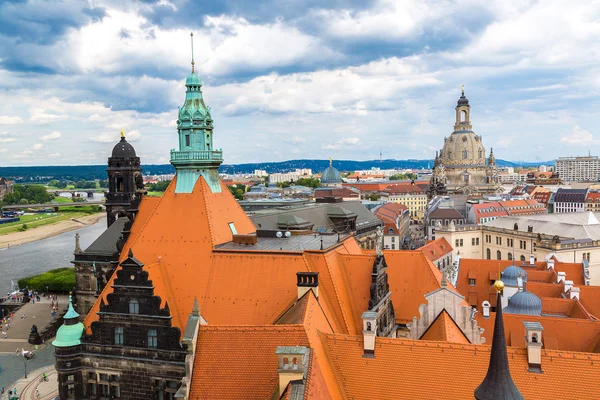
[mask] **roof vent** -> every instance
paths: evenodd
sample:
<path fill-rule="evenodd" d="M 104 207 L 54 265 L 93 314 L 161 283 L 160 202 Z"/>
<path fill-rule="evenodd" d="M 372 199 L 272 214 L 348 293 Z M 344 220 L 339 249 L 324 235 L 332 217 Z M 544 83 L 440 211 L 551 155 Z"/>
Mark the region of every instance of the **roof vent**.
<path fill-rule="evenodd" d="M 314 293 L 315 297 L 318 297 L 318 288 L 319 284 L 318 279 L 319 272 L 297 272 L 298 300 L 307 292 L 312 289 L 313 293 Z"/>
<path fill-rule="evenodd" d="M 232 242 L 236 244 L 251 245 L 256 245 L 257 243 L 257 235 L 255 234 L 234 234 L 232 238 Z"/>

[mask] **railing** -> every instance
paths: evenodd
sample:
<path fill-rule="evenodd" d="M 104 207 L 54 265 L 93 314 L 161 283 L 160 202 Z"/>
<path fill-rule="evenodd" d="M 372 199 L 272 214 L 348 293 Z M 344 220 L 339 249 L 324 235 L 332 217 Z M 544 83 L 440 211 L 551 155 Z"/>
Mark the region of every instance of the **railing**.
<path fill-rule="evenodd" d="M 178 161 L 201 160 L 223 160 L 222 155 L 222 151 L 200 150 L 193 150 L 183 151 L 171 150 L 171 161 Z"/>

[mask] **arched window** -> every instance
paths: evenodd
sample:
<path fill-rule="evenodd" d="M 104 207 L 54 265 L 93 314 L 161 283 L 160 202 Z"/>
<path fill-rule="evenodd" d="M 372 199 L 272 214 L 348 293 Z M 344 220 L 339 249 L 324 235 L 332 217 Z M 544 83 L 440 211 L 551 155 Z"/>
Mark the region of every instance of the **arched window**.
<path fill-rule="evenodd" d="M 129 313 L 132 314 L 139 314 L 139 302 L 136 300 L 134 299 L 129 302 Z"/>
<path fill-rule="evenodd" d="M 460 113 L 460 120 L 461 122 L 465 122 L 466 120 L 466 111 L 462 110 Z"/>
<path fill-rule="evenodd" d="M 486 249 L 486 256 L 489 261 L 491 258 L 491 251 L 488 247 L 488 249 Z"/>
<path fill-rule="evenodd" d="M 513 260 L 513 257 L 512 253 L 509 252 L 507 255 L 508 260 L 511 261 Z"/>
<path fill-rule="evenodd" d="M 497 260 L 501 260 L 501 251 L 498 250 L 497 253 Z"/>
<path fill-rule="evenodd" d="M 289 367 L 289 361 L 287 357 L 284 357 L 283 360 L 283 367 L 284 369 L 288 369 Z"/>
<path fill-rule="evenodd" d="M 463 159 L 467 159 L 468 157 L 468 152 L 469 151 L 465 150 L 463 152 Z"/>
<path fill-rule="evenodd" d="M 478 153 L 478 157 L 481 158 L 483 157 L 481 148 Z"/>
<path fill-rule="evenodd" d="M 371 331 L 372 330 L 372 326 L 371 322 L 367 322 L 367 331 Z"/>
<path fill-rule="evenodd" d="M 295 356 L 292 361 L 292 366 L 293 364 L 292 368 L 294 369 L 298 369 L 298 360 Z"/>
<path fill-rule="evenodd" d="M 532 336 L 532 343 L 538 343 L 538 337 L 537 333 L 533 333 Z"/>
<path fill-rule="evenodd" d="M 523 261 L 523 263 L 526 259 L 524 255 L 521 255 L 520 260 L 521 261 Z"/>

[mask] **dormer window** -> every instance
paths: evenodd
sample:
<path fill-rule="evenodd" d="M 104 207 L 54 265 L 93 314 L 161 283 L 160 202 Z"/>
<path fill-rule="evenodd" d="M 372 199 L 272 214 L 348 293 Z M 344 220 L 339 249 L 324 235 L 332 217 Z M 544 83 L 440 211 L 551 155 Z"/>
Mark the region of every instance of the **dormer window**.
<path fill-rule="evenodd" d="M 474 278 L 470 278 L 469 281 L 469 285 L 471 286 L 475 286 L 476 284 L 476 280 Z"/>
<path fill-rule="evenodd" d="M 367 322 L 367 330 L 370 331 L 372 330 L 372 326 L 371 322 Z"/>
<path fill-rule="evenodd" d="M 283 357 L 283 368 L 285 369 L 289 369 L 289 360 L 286 356 L 284 359 Z"/>
<path fill-rule="evenodd" d="M 134 299 L 129 302 L 129 314 L 139 314 L 139 302 L 136 300 Z"/>
<path fill-rule="evenodd" d="M 298 358 L 294 357 L 292 361 L 292 369 L 297 370 L 298 368 Z"/>

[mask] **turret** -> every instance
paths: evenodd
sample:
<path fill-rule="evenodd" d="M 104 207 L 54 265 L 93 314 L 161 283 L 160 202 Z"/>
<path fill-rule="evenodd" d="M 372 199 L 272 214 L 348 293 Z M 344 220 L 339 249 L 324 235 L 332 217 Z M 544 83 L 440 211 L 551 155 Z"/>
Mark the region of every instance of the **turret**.
<path fill-rule="evenodd" d="M 111 157 L 108 160 L 108 170 L 109 189 L 106 195 L 107 224 L 109 228 L 118 218 L 127 217 L 132 221 L 137 211 L 141 198 L 145 193 L 140 162 L 140 158 L 136 156 L 135 150 L 131 144 L 127 142 L 124 130 L 121 130 L 121 140 L 114 146 Z"/>
<path fill-rule="evenodd" d="M 171 149 L 171 163 L 175 167 L 177 175 L 176 193 L 191 193 L 199 177 L 203 176 L 213 193 L 221 191 L 217 170 L 223 160 L 221 150 L 213 150 L 213 122 L 209 108 L 204 102 L 202 91 L 202 82 L 195 72 L 195 64 L 193 56 L 193 33 L 192 38 L 192 70 L 186 81 L 186 96 L 184 104 L 179 110 L 177 123 L 179 150 Z"/>
<path fill-rule="evenodd" d="M 85 329 L 84 325 L 78 320 L 79 314 L 74 310 L 71 297 L 70 295 L 68 310 L 63 318 L 64 322 L 57 332 L 56 337 L 52 343 L 55 349 L 55 356 L 56 362 L 55 367 L 58 374 L 58 385 L 59 399 L 63 400 L 75 398 L 82 398 L 83 392 L 83 379 L 81 371 L 81 339 Z"/>
<path fill-rule="evenodd" d="M 464 89 L 464 85 L 462 85 L 462 93 L 457 103 L 456 110 L 456 121 L 454 129 L 455 132 L 464 131 L 472 131 L 472 126 L 470 120 L 470 107 L 468 99 L 465 96 Z"/>

